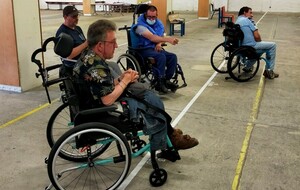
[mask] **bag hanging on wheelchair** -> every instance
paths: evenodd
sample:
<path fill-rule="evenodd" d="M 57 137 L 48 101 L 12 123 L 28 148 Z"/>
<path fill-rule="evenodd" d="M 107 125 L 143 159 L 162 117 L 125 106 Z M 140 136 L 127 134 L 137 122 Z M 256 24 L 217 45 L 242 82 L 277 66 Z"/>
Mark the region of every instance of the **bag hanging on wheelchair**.
<path fill-rule="evenodd" d="M 235 48 L 240 46 L 242 41 L 244 37 L 243 31 L 241 29 L 239 24 L 235 24 L 232 22 L 227 22 L 226 25 L 225 29 L 223 31 L 223 36 L 225 37 L 225 41 L 226 45 L 228 45 Z"/>
<path fill-rule="evenodd" d="M 133 96 L 139 99 L 144 99 L 145 92 L 148 90 L 149 90 L 149 85 L 145 83 L 135 82 L 130 84 L 129 84 L 126 89 L 130 95 L 134 95 Z"/>

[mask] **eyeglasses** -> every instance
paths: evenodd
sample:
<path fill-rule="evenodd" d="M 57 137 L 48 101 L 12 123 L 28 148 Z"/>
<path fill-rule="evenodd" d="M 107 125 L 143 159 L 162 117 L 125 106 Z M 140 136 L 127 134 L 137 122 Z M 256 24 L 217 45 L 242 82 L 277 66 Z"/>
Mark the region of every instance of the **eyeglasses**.
<path fill-rule="evenodd" d="M 157 16 L 146 16 L 146 18 L 151 19 L 153 20 L 157 18 Z"/>
<path fill-rule="evenodd" d="M 115 39 L 116 40 L 108 41 L 103 41 L 101 42 L 109 43 L 115 45 L 117 44 L 117 40 Z"/>

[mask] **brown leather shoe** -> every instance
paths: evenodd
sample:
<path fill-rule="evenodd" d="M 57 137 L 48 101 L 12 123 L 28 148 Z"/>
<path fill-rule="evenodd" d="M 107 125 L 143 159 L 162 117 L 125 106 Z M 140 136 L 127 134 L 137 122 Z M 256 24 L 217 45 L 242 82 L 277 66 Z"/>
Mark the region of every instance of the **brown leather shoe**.
<path fill-rule="evenodd" d="M 188 135 L 184 135 L 177 133 L 179 132 L 174 131 L 170 138 L 171 141 L 173 145 L 176 150 L 180 150 L 189 149 L 193 147 L 198 145 L 199 143 L 197 139 L 193 138 Z"/>
<path fill-rule="evenodd" d="M 182 130 L 178 128 L 174 128 L 174 131 L 179 134 L 183 134 L 183 131 Z"/>

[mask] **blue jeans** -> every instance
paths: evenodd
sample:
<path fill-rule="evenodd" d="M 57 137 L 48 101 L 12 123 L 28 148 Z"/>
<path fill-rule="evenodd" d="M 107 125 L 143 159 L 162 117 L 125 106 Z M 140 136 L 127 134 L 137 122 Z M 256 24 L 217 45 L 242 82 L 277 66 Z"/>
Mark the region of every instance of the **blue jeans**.
<path fill-rule="evenodd" d="M 139 51 L 144 58 L 148 57 L 152 57 L 154 58 L 156 63 L 152 66 L 154 67 L 153 70 L 154 75 L 160 78 L 165 78 L 168 80 L 172 78 L 175 72 L 177 64 L 177 58 L 176 54 L 168 52 L 164 50 L 158 52 L 153 49 L 149 48 L 141 51 Z"/>
<path fill-rule="evenodd" d="M 266 61 L 267 59 L 266 65 L 266 69 L 270 70 L 274 70 L 275 65 L 276 49 L 276 44 L 274 42 L 270 42 L 260 41 L 262 42 L 257 42 L 255 46 L 254 47 L 259 55 L 263 55 L 261 54 L 266 53 Z"/>
<path fill-rule="evenodd" d="M 124 99 L 128 103 L 128 107 L 130 115 L 130 120 L 132 121 L 139 122 L 140 118 L 139 116 L 142 116 L 145 125 L 143 129 L 144 134 L 149 135 L 150 137 L 151 150 L 157 150 L 162 149 L 162 150 L 166 149 L 167 145 L 167 139 L 166 137 L 168 133 L 173 134 L 173 129 L 170 124 L 168 124 L 167 118 L 162 114 L 152 108 L 149 107 L 143 103 L 133 98 L 125 97 Z M 144 92 L 144 100 L 150 104 L 164 111 L 164 105 L 162 101 L 154 92 L 148 90 Z"/>

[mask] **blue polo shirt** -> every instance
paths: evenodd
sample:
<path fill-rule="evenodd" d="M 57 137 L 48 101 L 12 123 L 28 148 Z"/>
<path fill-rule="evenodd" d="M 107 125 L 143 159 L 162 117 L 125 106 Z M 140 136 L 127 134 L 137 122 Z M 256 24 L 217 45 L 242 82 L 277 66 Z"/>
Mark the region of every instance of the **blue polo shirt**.
<path fill-rule="evenodd" d="M 253 32 L 256 30 L 257 30 L 257 28 L 252 22 L 250 19 L 242 15 L 238 17 L 235 24 L 239 24 L 244 34 L 244 38 L 242 44 L 242 45 L 247 46 L 255 46 L 257 42 L 255 40 Z"/>

